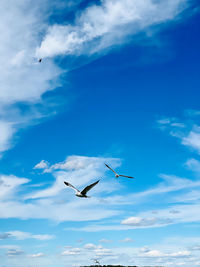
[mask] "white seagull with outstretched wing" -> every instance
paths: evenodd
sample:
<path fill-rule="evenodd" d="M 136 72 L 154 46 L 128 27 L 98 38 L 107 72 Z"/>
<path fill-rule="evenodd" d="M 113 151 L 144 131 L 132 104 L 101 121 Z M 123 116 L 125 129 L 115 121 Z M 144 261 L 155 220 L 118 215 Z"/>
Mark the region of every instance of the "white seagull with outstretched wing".
<path fill-rule="evenodd" d="M 120 177 L 133 178 L 134 178 L 134 177 L 123 175 L 117 174 L 110 166 L 105 163 L 104 163 L 107 168 L 108 168 L 114 173 L 116 178 Z"/>
<path fill-rule="evenodd" d="M 101 180 L 99 180 L 94 183 L 86 187 L 81 191 L 80 191 L 74 187 L 74 186 L 69 183 L 64 181 L 65 185 L 71 187 L 76 193 L 75 195 L 78 197 L 82 197 L 86 198 L 90 197 L 86 195 L 88 191 L 96 185 Z"/>

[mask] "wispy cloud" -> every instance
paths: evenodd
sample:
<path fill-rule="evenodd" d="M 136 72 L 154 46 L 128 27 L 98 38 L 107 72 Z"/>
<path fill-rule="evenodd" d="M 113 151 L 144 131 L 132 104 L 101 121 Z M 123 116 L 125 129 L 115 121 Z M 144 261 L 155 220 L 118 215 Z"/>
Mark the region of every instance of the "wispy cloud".
<path fill-rule="evenodd" d="M 148 31 L 148 28 L 155 25 L 162 24 L 175 19 L 187 6 L 190 3 L 186 0 L 168 0 L 164 1 L 142 0 L 141 1 L 135 0 L 116 1 L 110 0 L 102 0 L 99 5 L 92 5 L 87 8 L 81 14 L 79 13 L 72 25 L 54 25 L 49 27 L 46 35 L 40 46 L 37 50 L 37 56 L 50 57 L 58 55 L 69 55 L 92 54 L 122 43 L 127 42 L 128 37 L 143 31 Z"/>
<path fill-rule="evenodd" d="M 162 209 L 152 209 L 145 211 L 137 213 L 137 212 L 132 216 L 125 218 L 121 222 L 114 222 L 98 224 L 90 224 L 82 227 L 76 228 L 67 228 L 67 230 L 82 231 L 90 232 L 107 231 L 118 231 L 127 230 L 132 228 L 136 229 L 141 228 L 147 228 L 164 227 L 172 224 L 187 223 L 199 222 L 200 218 L 197 211 L 198 211 L 200 203 L 199 201 L 200 187 L 200 180 L 195 181 L 188 179 L 174 176 L 166 175 L 161 175 L 164 181 L 149 189 L 124 196 L 117 197 L 114 203 L 108 201 L 109 205 L 113 205 L 118 206 L 119 211 L 121 205 L 130 205 L 130 208 L 133 204 L 141 205 L 141 204 L 150 202 L 155 203 L 159 202 L 161 205 L 160 199 L 160 195 L 162 195 L 163 199 L 162 203 L 163 207 Z M 126 203 L 126 198 L 128 198 L 130 202 Z M 140 205 L 141 209 L 144 208 Z"/>
<path fill-rule="evenodd" d="M 0 236 L 0 240 L 6 239 L 10 237 L 10 234 L 8 233 L 1 233 Z"/>
<path fill-rule="evenodd" d="M 104 167 L 104 162 L 112 162 L 113 165 L 116 166 L 120 165 L 120 159 L 96 157 L 72 156 L 68 156 L 65 161 L 51 165 L 45 161 L 42 161 L 33 168 L 36 169 L 44 169 L 44 172 L 48 172 L 54 175 L 56 179 L 55 183 L 50 187 L 46 189 L 37 192 L 33 194 L 28 195 L 27 198 L 40 198 L 54 196 L 58 195 L 64 188 L 63 183 L 65 180 L 71 183 L 75 186 L 79 187 L 79 186 L 83 187 L 95 179 L 99 179 L 105 174 L 106 170 Z M 103 186 L 105 187 L 99 186 L 100 190 L 109 191 L 113 191 L 117 188 L 115 183 L 111 183 L 109 187 Z M 94 188 L 95 192 L 98 192 L 98 189 Z"/>
<path fill-rule="evenodd" d="M 181 143 L 182 141 L 182 144 L 191 148 L 195 150 L 199 153 L 200 153 L 200 127 L 196 126 L 195 125 L 191 131 L 190 131 L 188 135 L 183 137 Z"/>
<path fill-rule="evenodd" d="M 41 4 L 37 0 L 33 2 L 22 0 L 20 4 L 11 0 L 2 0 L 0 10 L 1 24 L 0 28 L 1 32 L 0 43 L 1 72 L 0 83 L 1 88 L 0 93 L 0 126 L 1 130 L 0 141 L 0 156 L 15 144 L 19 130 L 33 124 L 38 123 L 45 117 L 56 113 L 56 111 L 50 111 L 48 102 L 44 94 L 60 86 L 59 77 L 64 71 L 50 58 L 57 55 L 79 55 L 85 54 L 90 55 L 100 51 L 113 48 L 113 46 L 127 42 L 129 37 L 140 32 L 148 31 L 148 28 L 155 25 L 163 24 L 169 21 L 176 19 L 181 12 L 188 6 L 190 0 L 145 1 L 131 0 L 121 1 L 105 0 L 101 1 L 99 5 L 91 5 L 80 13 L 77 14 L 75 21 L 68 25 L 48 25 L 48 19 L 53 7 L 55 12 L 66 12 L 75 11 L 77 5 L 82 1 L 56 1 L 56 3 L 46 0 Z M 37 56 L 50 57 L 39 64 L 37 61 Z"/>
<path fill-rule="evenodd" d="M 18 256 L 24 254 L 24 251 L 16 249 L 10 249 L 9 251 L 8 249 L 7 256 L 9 257 L 13 257 Z"/>
<path fill-rule="evenodd" d="M 162 257 L 173 257 L 171 258 L 187 257 L 191 255 L 191 252 L 186 250 L 185 251 L 181 251 L 170 253 L 162 253 L 161 251 L 157 250 L 150 250 L 141 255 L 141 257 L 151 257 L 155 258 Z"/>
<path fill-rule="evenodd" d="M 50 163 L 44 160 L 43 160 L 34 166 L 34 169 L 44 169 L 44 172 L 52 172 L 56 170 L 74 171 L 87 170 L 88 172 L 92 170 L 93 169 L 100 169 L 106 160 L 107 161 L 111 162 L 115 165 L 113 166 L 118 166 L 120 163 L 120 159 L 115 158 L 114 160 L 113 158 L 93 157 L 80 156 L 72 155 L 74 156 L 69 156 L 62 162 L 56 163 L 50 166 Z"/>
<path fill-rule="evenodd" d="M 17 239 L 20 240 L 30 239 L 34 239 L 42 241 L 50 240 L 51 239 L 55 237 L 52 235 L 42 234 L 38 234 L 36 235 L 28 232 L 16 231 L 10 231 L 6 233 L 8 234 L 11 239 L 12 237 Z"/>
<path fill-rule="evenodd" d="M 177 211 L 175 212 L 171 212 L 172 208 L 172 207 L 167 208 L 154 211 L 153 217 L 152 215 L 152 211 L 149 211 L 137 214 L 137 217 L 130 217 L 122 221 L 122 224 L 126 225 L 131 226 L 134 228 L 142 228 L 161 227 L 166 226 L 171 224 L 188 223 L 200 222 L 200 217 L 197 212 L 200 207 L 200 203 L 196 204 L 178 205 L 173 205 L 173 209 Z"/>
<path fill-rule="evenodd" d="M 160 128 L 169 132 L 170 135 L 179 139 L 182 145 L 183 145 L 191 149 L 195 152 L 196 152 L 200 153 L 200 126 L 198 126 L 197 121 L 197 120 L 199 116 L 199 111 L 189 111 L 191 112 L 186 112 L 186 117 L 184 122 L 181 122 L 179 119 L 175 118 L 163 118 L 158 120 L 157 123 L 159 127 Z"/>
<path fill-rule="evenodd" d="M 120 240 L 120 242 L 125 243 L 129 243 L 134 242 L 134 240 L 128 237 L 122 240 Z"/>
<path fill-rule="evenodd" d="M 37 63 L 37 58 L 35 58 L 35 49 L 39 44 L 41 32 L 45 27 L 44 15 L 48 8 L 47 1 L 44 1 L 44 5 L 38 5 L 38 0 L 33 3 L 23 0 L 18 3 L 12 0 L 2 0 L 0 8 L 1 25 L 0 50 L 1 63 L 0 70 L 1 74 L 0 81 L 1 90 L 0 91 L 0 125 L 1 129 L 0 142 L 0 155 L 6 150 L 10 148 L 13 144 L 13 136 L 21 129 L 41 119 L 44 115 L 41 111 L 40 107 L 42 106 L 42 95 L 46 92 L 54 89 L 57 85 L 56 79 L 60 75 L 61 71 L 51 60 L 45 61 L 42 65 Z"/>
<path fill-rule="evenodd" d="M 104 244 L 112 242 L 112 240 L 109 240 L 105 238 L 102 239 L 98 241 L 101 243 L 106 243 Z"/>
<path fill-rule="evenodd" d="M 185 164 L 186 167 L 187 165 L 187 168 L 197 173 L 200 173 L 200 161 L 197 160 L 193 158 L 189 159 L 188 159 Z"/>
<path fill-rule="evenodd" d="M 33 169 L 41 169 L 48 170 L 49 166 L 49 162 L 48 162 L 44 160 L 42 160 L 42 161 L 35 165 Z"/>
<path fill-rule="evenodd" d="M 22 219 L 33 218 L 37 218 L 52 219 L 58 221 L 79 221 L 98 220 L 119 214 L 122 211 L 118 211 L 107 206 L 96 197 L 83 201 L 74 196 L 74 192 L 65 186 L 63 182 L 66 180 L 77 186 L 85 187 L 89 183 L 103 176 L 106 170 L 103 164 L 104 160 L 109 161 L 114 165 L 120 164 L 120 159 L 113 159 L 97 157 L 80 157 L 73 156 L 66 159 L 67 163 L 73 162 L 73 168 L 68 166 L 70 170 L 65 170 L 52 172 L 55 178 L 51 186 L 44 189 L 35 191 L 31 192 L 27 195 L 23 187 L 27 183 L 31 181 L 24 178 L 5 176 L 0 177 L 0 187 L 2 188 L 0 196 L 0 218 L 18 218 Z M 94 188 L 91 194 L 97 195 L 103 192 L 107 192 L 107 186 L 102 180 L 102 185 L 97 188 Z M 20 236 L 27 235 L 31 238 L 43 238 L 43 235 L 29 235 L 29 233 L 18 233 Z M 114 178 L 110 182 L 112 189 L 111 191 L 115 191 L 118 187 L 116 186 L 117 182 Z M 80 164 L 81 159 L 84 164 Z M 59 166 L 63 167 L 63 163 Z"/>
<path fill-rule="evenodd" d="M 63 251 L 61 255 L 64 256 L 68 256 L 79 255 L 81 253 L 81 249 L 79 248 L 73 248 Z"/>
<path fill-rule="evenodd" d="M 30 181 L 29 179 L 25 178 L 19 178 L 13 175 L 0 175 L 0 200 L 12 199 L 13 197 L 19 189 L 22 186 Z"/>
<path fill-rule="evenodd" d="M 40 252 L 41 253 L 31 254 L 27 256 L 30 258 L 38 258 L 45 257 L 45 254 Z"/>
<path fill-rule="evenodd" d="M 186 266 L 193 266 L 198 260 L 198 253 L 191 249 L 187 248 L 187 244 L 183 238 L 183 245 L 180 238 L 173 238 L 175 239 L 161 241 L 160 244 L 152 244 L 151 246 L 139 247 L 135 245 L 123 246 L 121 242 L 121 246 L 115 246 L 110 249 L 97 244 L 92 243 L 86 244 L 81 247 L 71 247 L 63 251 L 62 255 L 67 257 L 68 261 L 70 261 L 74 255 L 78 255 L 79 260 L 82 262 L 88 261 L 87 260 L 92 257 L 98 259 L 101 263 L 106 261 L 106 262 L 111 264 L 114 261 L 118 262 L 118 264 L 125 264 L 129 263 L 141 266 L 153 265 L 157 264 L 167 266 L 167 262 L 171 262 L 173 264 L 170 266 L 181 266 L 180 262 L 185 262 Z M 192 237 L 191 240 L 187 240 L 190 244 L 194 244 L 196 241 L 196 239 L 192 240 Z"/>

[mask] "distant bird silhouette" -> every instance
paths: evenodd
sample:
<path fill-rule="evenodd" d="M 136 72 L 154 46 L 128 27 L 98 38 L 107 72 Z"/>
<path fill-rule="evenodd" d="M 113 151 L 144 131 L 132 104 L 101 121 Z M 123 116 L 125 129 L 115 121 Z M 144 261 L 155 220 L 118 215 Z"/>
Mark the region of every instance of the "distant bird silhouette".
<path fill-rule="evenodd" d="M 118 174 L 108 165 L 104 163 L 107 168 L 108 168 L 114 173 L 116 178 L 123 177 L 130 178 L 134 178 L 134 177 L 123 175 Z"/>
<path fill-rule="evenodd" d="M 40 64 L 42 62 L 42 58 L 41 57 L 38 61 Z"/>
<path fill-rule="evenodd" d="M 94 262 L 95 263 L 99 265 L 100 266 L 101 266 L 100 263 L 97 259 L 92 259 Z"/>
<path fill-rule="evenodd" d="M 74 186 L 69 183 L 64 181 L 64 184 L 67 186 L 71 187 L 76 193 L 75 195 L 78 197 L 82 197 L 86 198 L 90 197 L 86 195 L 89 190 L 93 188 L 97 183 L 98 185 L 99 180 L 94 183 L 86 187 L 81 191 L 80 191 L 74 187 Z"/>

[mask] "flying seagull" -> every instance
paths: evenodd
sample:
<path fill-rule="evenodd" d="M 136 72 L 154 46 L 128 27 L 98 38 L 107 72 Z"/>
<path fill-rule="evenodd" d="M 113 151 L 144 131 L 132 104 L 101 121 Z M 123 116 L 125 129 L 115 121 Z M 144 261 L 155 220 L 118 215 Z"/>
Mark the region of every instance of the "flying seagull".
<path fill-rule="evenodd" d="M 118 174 L 108 165 L 104 163 L 106 167 L 110 169 L 115 175 L 116 178 L 120 177 L 133 178 L 134 178 L 134 177 L 123 175 Z"/>
<path fill-rule="evenodd" d="M 101 266 L 99 261 L 96 259 L 92 259 L 94 262 L 100 266 Z"/>
<path fill-rule="evenodd" d="M 98 184 L 99 180 L 94 183 L 86 187 L 81 191 L 80 191 L 74 187 L 74 186 L 69 183 L 64 181 L 65 185 L 70 187 L 75 190 L 76 194 L 74 194 L 78 197 L 82 197 L 86 198 L 90 197 L 86 195 L 88 191 L 92 188 L 97 184 Z"/>

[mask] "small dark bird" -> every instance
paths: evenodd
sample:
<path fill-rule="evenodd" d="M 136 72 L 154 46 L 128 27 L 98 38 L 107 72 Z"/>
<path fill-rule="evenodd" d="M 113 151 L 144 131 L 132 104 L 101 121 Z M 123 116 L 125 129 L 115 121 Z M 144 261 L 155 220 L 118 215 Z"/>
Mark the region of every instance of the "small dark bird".
<path fill-rule="evenodd" d="M 70 187 L 75 190 L 76 194 L 74 194 L 78 197 L 81 197 L 88 198 L 90 197 L 86 195 L 88 191 L 96 185 L 99 181 L 99 180 L 94 183 L 86 187 L 81 191 L 80 191 L 74 187 L 74 186 L 69 183 L 64 181 L 65 185 Z"/>
<path fill-rule="evenodd" d="M 38 61 L 40 64 L 42 62 L 42 58 L 41 57 Z"/>
<path fill-rule="evenodd" d="M 98 264 L 98 266 L 101 266 L 99 261 L 96 259 L 91 259 L 95 262 L 94 263 Z"/>
<path fill-rule="evenodd" d="M 123 175 L 117 174 L 111 167 L 104 163 L 106 167 L 110 169 L 115 175 L 116 178 L 123 177 L 130 178 L 134 178 L 134 177 Z"/>

